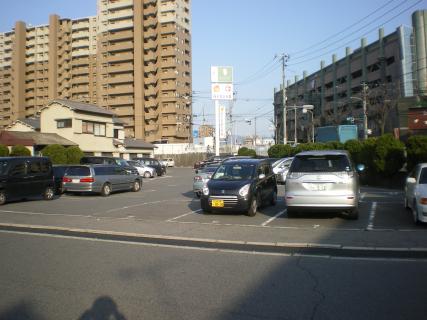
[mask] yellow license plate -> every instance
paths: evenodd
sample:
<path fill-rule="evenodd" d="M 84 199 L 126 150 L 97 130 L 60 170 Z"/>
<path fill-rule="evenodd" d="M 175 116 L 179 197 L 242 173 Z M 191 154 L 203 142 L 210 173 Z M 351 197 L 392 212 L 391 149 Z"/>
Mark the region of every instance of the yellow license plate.
<path fill-rule="evenodd" d="M 222 200 L 212 200 L 212 207 L 224 207 L 224 201 Z"/>

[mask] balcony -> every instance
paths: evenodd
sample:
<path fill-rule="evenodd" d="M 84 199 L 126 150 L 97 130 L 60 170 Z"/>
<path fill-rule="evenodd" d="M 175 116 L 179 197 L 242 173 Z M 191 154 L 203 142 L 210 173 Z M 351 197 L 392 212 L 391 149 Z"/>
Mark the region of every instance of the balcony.
<path fill-rule="evenodd" d="M 158 131 L 159 127 L 159 125 L 157 124 L 148 124 L 150 125 L 145 125 L 145 131 L 147 132 L 154 131 Z"/>
<path fill-rule="evenodd" d="M 78 59 L 72 59 L 71 64 L 72 67 L 80 66 L 84 66 L 89 64 L 89 59 L 87 58 L 80 58 Z"/>
<path fill-rule="evenodd" d="M 171 105 L 169 105 L 165 107 L 162 108 L 162 113 L 171 113 L 176 114 L 177 112 L 177 110 L 175 104 Z"/>
<path fill-rule="evenodd" d="M 71 93 L 74 94 L 78 94 L 85 93 L 89 92 L 89 86 L 78 86 L 76 87 L 72 87 L 71 89 Z"/>
<path fill-rule="evenodd" d="M 120 40 L 122 41 L 126 39 L 133 39 L 133 31 L 131 30 L 128 30 L 124 31 L 110 32 L 104 39 L 109 42 L 114 41 Z"/>
<path fill-rule="evenodd" d="M 112 9 L 116 9 L 125 7 L 129 7 L 133 5 L 133 0 L 121 0 L 123 1 L 113 2 L 108 2 L 107 6 L 106 4 L 106 9 L 110 10 Z"/>
<path fill-rule="evenodd" d="M 156 86 L 158 81 L 158 78 L 155 76 L 150 74 L 148 77 L 144 78 L 144 83 L 147 85 L 152 85 Z"/>
<path fill-rule="evenodd" d="M 177 43 L 177 39 L 174 37 L 172 36 L 168 36 L 164 38 L 162 37 L 160 41 L 161 45 L 176 45 Z"/>
<path fill-rule="evenodd" d="M 145 42 L 144 42 L 143 46 L 145 50 L 155 50 L 153 51 L 157 50 L 158 46 L 158 44 L 156 40 L 150 39 Z"/>
<path fill-rule="evenodd" d="M 175 57 L 177 54 L 177 50 L 176 52 L 175 47 L 169 47 L 171 48 L 163 49 L 162 49 L 160 53 L 162 57 L 167 57 L 171 56 Z"/>
<path fill-rule="evenodd" d="M 154 16 L 154 17 L 151 16 L 149 17 L 148 18 L 143 20 L 143 25 L 144 27 L 155 26 L 157 25 L 158 21 L 157 17 Z"/>
<path fill-rule="evenodd" d="M 143 9 L 143 13 L 144 17 L 145 18 L 149 16 L 156 16 L 157 14 L 157 8 L 154 6 L 150 6 L 148 7 Z"/>
<path fill-rule="evenodd" d="M 145 119 L 148 120 L 153 119 L 157 120 L 159 116 L 159 114 L 155 111 L 149 111 L 144 114 Z"/>
<path fill-rule="evenodd" d="M 160 78 L 163 79 L 176 79 L 177 77 L 178 71 L 174 70 L 168 70 L 170 71 L 162 72 L 160 74 Z"/>
<path fill-rule="evenodd" d="M 110 95 L 119 94 L 133 94 L 134 90 L 134 87 L 131 85 L 125 85 L 123 86 L 119 86 L 111 87 L 107 89 L 107 93 Z"/>
<path fill-rule="evenodd" d="M 134 78 L 132 74 L 122 74 L 124 75 L 109 76 L 107 79 L 107 83 L 109 84 L 126 83 L 130 83 L 134 81 Z"/>
<path fill-rule="evenodd" d="M 152 88 L 147 89 L 144 91 L 144 95 L 147 97 L 152 97 L 157 98 L 158 93 L 158 89 L 154 87 L 150 87 Z"/>
<path fill-rule="evenodd" d="M 76 68 L 72 68 L 71 73 L 71 75 L 84 75 L 84 74 L 88 75 L 89 73 L 89 69 L 87 68 L 78 67 Z"/>
<path fill-rule="evenodd" d="M 157 61 L 158 55 L 152 52 L 148 52 L 150 53 L 144 54 L 144 61 L 149 62 L 151 62 L 156 63 Z"/>
<path fill-rule="evenodd" d="M 124 53 L 122 53 L 114 55 L 110 55 L 107 57 L 107 61 L 110 62 L 114 62 L 129 61 L 134 59 L 133 54 L 134 53 L 128 52 Z"/>
<path fill-rule="evenodd" d="M 169 24 L 167 25 L 163 25 L 160 29 L 160 33 L 163 34 L 174 34 L 176 33 L 176 29 L 175 24 Z"/>
<path fill-rule="evenodd" d="M 134 103 L 134 99 L 133 97 L 125 96 L 117 96 L 109 99 L 108 100 L 107 104 L 110 106 L 116 106 L 129 105 L 133 105 Z"/>
<path fill-rule="evenodd" d="M 133 42 L 129 41 L 124 41 L 122 42 L 113 42 L 108 45 L 106 49 L 106 51 L 113 52 L 118 51 L 133 50 L 134 47 Z"/>
<path fill-rule="evenodd" d="M 133 71 L 133 64 L 131 63 L 126 63 L 118 65 L 104 67 L 104 70 L 108 73 L 115 73 L 120 72 Z"/>
<path fill-rule="evenodd" d="M 145 108 L 152 109 L 153 109 L 157 110 L 158 106 L 159 105 L 157 100 L 155 99 L 151 99 L 147 101 L 145 101 L 144 106 L 145 104 Z"/>
<path fill-rule="evenodd" d="M 144 73 L 156 73 L 158 69 L 158 68 L 157 64 L 151 64 L 147 66 L 144 66 Z"/>

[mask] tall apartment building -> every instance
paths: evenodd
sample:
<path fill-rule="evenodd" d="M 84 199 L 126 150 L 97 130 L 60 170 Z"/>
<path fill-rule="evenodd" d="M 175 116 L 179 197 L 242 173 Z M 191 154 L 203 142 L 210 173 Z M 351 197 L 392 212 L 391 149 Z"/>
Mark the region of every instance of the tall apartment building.
<path fill-rule="evenodd" d="M 359 125 L 359 132 L 363 134 L 363 99 L 366 94 L 368 126 L 374 136 L 380 135 L 382 131 L 396 133 L 405 130 L 399 110 L 398 103 L 400 99 L 427 95 L 426 60 L 427 10 L 420 10 L 413 13 L 412 18 L 412 27 L 406 26 L 397 27 L 396 31 L 384 36 L 384 29 L 378 29 L 378 40 L 368 44 L 365 38 L 361 39 L 361 46 L 354 51 L 347 47 L 343 58 L 338 60 L 336 54 L 332 54 L 332 62 L 327 66 L 324 60 L 320 62 L 320 69 L 309 75 L 304 71 L 302 79 L 296 76 L 294 82 L 288 81 L 286 89 L 287 105 L 292 110 L 292 106 L 313 105 L 314 126 L 321 126 L 347 124 L 349 120 Z M 311 139 L 311 114 L 299 112 L 296 117 L 297 126 L 295 129 L 295 115 L 293 110 L 287 114 L 287 135 L 288 141 L 294 141 L 295 131 L 302 142 Z M 283 92 L 281 88 L 274 93 L 274 104 L 276 124 L 276 137 L 279 142 L 283 142 Z"/>
<path fill-rule="evenodd" d="M 144 139 L 150 142 L 187 142 L 191 136 L 191 43 L 190 0 L 98 0 L 98 9 L 97 16 L 77 19 L 66 19 L 52 14 L 49 19 L 49 24 L 40 26 L 30 26 L 19 20 L 12 31 L 0 33 L 0 126 L 6 126 L 14 120 L 35 115 L 39 109 L 53 99 L 58 98 L 93 103 L 115 112 L 125 124 L 126 136 Z"/>

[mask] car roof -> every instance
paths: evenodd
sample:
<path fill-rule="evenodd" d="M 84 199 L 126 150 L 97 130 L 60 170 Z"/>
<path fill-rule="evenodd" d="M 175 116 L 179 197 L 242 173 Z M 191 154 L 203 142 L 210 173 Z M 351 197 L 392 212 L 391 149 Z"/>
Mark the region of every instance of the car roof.
<path fill-rule="evenodd" d="M 224 164 L 252 164 L 254 165 L 264 162 L 269 164 L 269 162 L 264 159 L 245 158 L 241 158 L 239 159 L 227 159 L 222 162 Z"/>
<path fill-rule="evenodd" d="M 304 151 L 297 154 L 296 156 L 316 156 L 335 155 L 344 155 L 348 156 L 349 155 L 348 151 L 344 150 L 312 150 L 310 151 Z"/>

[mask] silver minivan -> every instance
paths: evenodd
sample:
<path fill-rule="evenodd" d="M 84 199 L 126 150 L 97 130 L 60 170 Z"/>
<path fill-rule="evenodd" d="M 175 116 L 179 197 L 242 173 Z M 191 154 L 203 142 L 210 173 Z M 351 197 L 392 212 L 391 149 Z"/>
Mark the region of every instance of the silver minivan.
<path fill-rule="evenodd" d="M 130 190 L 134 192 L 140 191 L 142 184 L 142 180 L 140 176 L 131 172 L 120 166 L 116 165 L 104 165 L 82 165 L 69 167 L 66 171 L 63 178 L 63 192 L 90 192 L 99 193 L 103 196 L 108 196 L 113 192 L 117 191 Z"/>
<path fill-rule="evenodd" d="M 345 211 L 350 219 L 358 219 L 359 187 L 359 179 L 358 174 L 352 163 L 349 152 L 341 150 L 320 150 L 318 151 L 307 151 L 299 153 L 294 157 L 286 179 L 285 188 L 285 198 L 287 206 L 288 216 L 305 209 L 323 209 L 329 211 Z M 359 165 L 358 170 L 362 171 L 365 166 Z"/>

